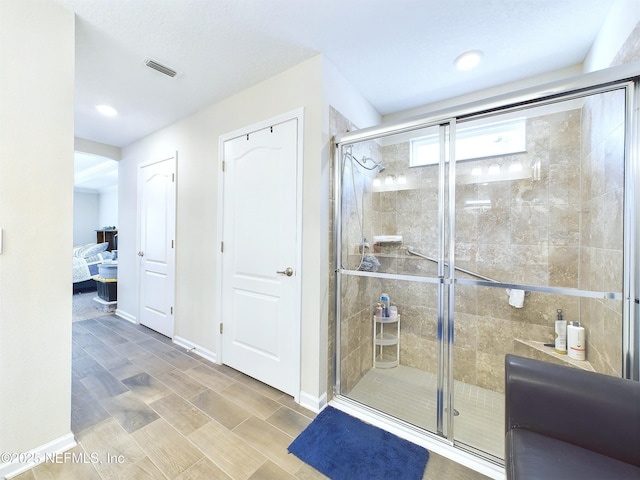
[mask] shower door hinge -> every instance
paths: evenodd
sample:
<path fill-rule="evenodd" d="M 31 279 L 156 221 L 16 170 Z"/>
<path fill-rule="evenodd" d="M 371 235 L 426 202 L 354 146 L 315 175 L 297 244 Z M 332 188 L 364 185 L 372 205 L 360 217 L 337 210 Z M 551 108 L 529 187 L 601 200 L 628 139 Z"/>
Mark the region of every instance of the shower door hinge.
<path fill-rule="evenodd" d="M 174 246 L 174 240 L 171 240 L 171 247 L 173 250 Z"/>
<path fill-rule="evenodd" d="M 221 242 L 221 250 L 220 250 L 222 254 L 224 251 L 224 242 Z"/>
<path fill-rule="evenodd" d="M 173 306 L 171 306 L 170 309 L 170 314 L 173 315 Z"/>
<path fill-rule="evenodd" d="M 223 323 L 221 323 L 220 322 L 219 327 L 220 334 L 223 334 Z"/>
<path fill-rule="evenodd" d="M 172 173 L 172 182 L 175 182 L 175 175 L 176 174 Z"/>
<path fill-rule="evenodd" d="M 226 163 L 223 159 L 222 164 L 222 172 L 225 172 Z"/>

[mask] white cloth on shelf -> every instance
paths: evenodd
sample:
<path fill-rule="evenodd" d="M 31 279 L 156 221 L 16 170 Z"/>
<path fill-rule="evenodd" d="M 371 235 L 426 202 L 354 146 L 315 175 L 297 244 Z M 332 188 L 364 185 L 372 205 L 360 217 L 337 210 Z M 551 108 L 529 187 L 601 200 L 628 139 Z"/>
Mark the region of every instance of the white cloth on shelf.
<path fill-rule="evenodd" d="M 525 291 L 517 289 L 506 290 L 509 296 L 509 304 L 516 308 L 522 308 L 524 303 Z"/>

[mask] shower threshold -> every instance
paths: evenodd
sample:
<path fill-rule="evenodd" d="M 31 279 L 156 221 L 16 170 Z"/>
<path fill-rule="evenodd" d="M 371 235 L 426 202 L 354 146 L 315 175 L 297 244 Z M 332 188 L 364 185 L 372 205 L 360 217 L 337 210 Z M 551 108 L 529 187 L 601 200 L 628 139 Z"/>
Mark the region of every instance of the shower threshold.
<path fill-rule="evenodd" d="M 345 396 L 363 404 L 428 431 L 436 432 L 436 404 L 437 382 L 436 375 L 416 368 L 400 365 L 391 369 L 371 369 L 362 378 Z M 455 441 L 464 444 L 498 458 L 504 458 L 504 394 L 461 382 L 454 381 L 454 425 Z"/>

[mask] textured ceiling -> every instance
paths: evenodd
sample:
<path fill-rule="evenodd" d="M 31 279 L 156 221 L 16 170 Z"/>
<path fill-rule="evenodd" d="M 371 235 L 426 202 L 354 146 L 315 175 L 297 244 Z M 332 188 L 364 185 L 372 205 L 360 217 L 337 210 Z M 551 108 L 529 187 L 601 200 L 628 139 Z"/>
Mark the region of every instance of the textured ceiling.
<path fill-rule="evenodd" d="M 55 0 L 76 12 L 76 136 L 116 146 L 124 146 L 185 116 L 270 77 L 318 53 L 323 53 L 382 115 L 582 63 L 615 0 Z M 456 71 L 452 62 L 461 52 L 472 49 L 484 50 L 484 61 L 476 70 L 464 73 Z M 180 72 L 173 80 L 144 66 L 144 58 L 151 58 Z M 100 116 L 93 106 L 105 103 L 114 106 L 120 114 L 112 119 Z"/>

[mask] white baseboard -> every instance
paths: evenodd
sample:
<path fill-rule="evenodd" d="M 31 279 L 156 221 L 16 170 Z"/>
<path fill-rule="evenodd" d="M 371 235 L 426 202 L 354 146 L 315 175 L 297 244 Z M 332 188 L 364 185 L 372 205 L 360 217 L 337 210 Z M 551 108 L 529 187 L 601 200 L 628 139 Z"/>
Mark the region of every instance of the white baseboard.
<path fill-rule="evenodd" d="M 173 336 L 173 342 L 182 347 L 214 363 L 218 363 L 216 353 L 209 350 L 203 347 L 188 340 L 178 336 Z"/>
<path fill-rule="evenodd" d="M 77 445 L 73 433 L 69 433 L 46 444 L 24 453 L 20 454 L 16 453 L 17 458 L 15 462 L 0 464 L 0 477 L 9 479 L 22 473 L 45 461 L 55 461 L 58 459 L 57 454 L 60 454 L 76 446 Z"/>
<path fill-rule="evenodd" d="M 135 324 L 139 324 L 135 316 L 128 313 L 122 310 L 118 309 L 116 309 L 115 314 L 121 318 Z"/>
<path fill-rule="evenodd" d="M 305 392 L 300 392 L 299 400 L 299 404 L 303 407 L 308 409 L 316 413 L 318 413 L 326 406 L 327 402 L 327 396 L 326 392 L 319 397 L 310 394 Z"/>

